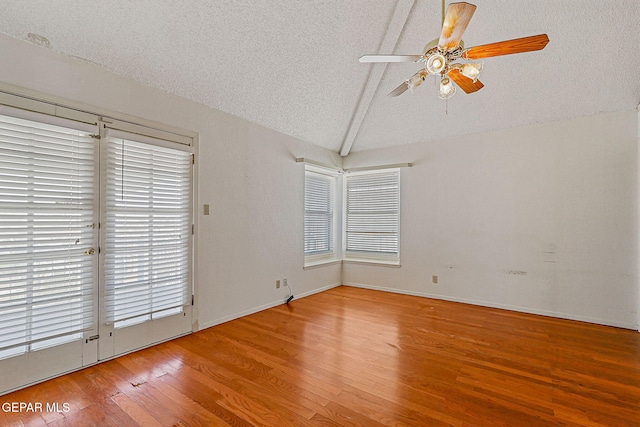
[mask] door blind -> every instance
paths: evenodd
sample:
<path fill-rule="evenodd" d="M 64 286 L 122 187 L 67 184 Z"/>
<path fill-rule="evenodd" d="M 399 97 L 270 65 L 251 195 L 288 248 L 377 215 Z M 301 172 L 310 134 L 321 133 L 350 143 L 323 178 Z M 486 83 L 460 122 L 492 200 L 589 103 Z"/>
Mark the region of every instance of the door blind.
<path fill-rule="evenodd" d="M 363 258 L 397 258 L 399 254 L 399 227 L 400 173 L 397 169 L 374 172 L 346 174 L 346 212 L 345 247 L 347 257 L 352 256 Z"/>
<path fill-rule="evenodd" d="M 84 131 L 15 118 L 2 115 L 0 122 L 0 357 L 23 353 L 35 347 L 77 338 L 79 333 L 94 328 L 93 290 L 94 270 L 91 248 L 94 243 L 94 186 L 96 167 L 94 140 Z"/>
<path fill-rule="evenodd" d="M 191 289 L 191 190 L 192 158 L 190 152 L 119 138 L 109 138 L 107 146 L 106 185 L 106 216 L 104 250 L 105 299 L 106 321 L 112 323 L 138 318 L 147 319 L 157 313 L 186 306 L 190 301 Z"/>
<path fill-rule="evenodd" d="M 305 171 L 305 205 L 304 228 L 304 251 L 305 255 L 316 255 L 333 253 L 334 249 L 334 209 L 335 177 L 330 176 L 310 171 Z"/>

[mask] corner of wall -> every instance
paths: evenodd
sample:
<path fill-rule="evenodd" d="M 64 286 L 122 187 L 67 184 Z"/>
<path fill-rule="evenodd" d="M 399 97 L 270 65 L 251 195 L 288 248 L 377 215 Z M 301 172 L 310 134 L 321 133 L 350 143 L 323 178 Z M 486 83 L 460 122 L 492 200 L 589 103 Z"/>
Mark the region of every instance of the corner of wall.
<path fill-rule="evenodd" d="M 637 328 L 640 333 L 640 264 L 639 266 L 640 260 L 636 260 L 636 279 L 638 291 L 636 308 L 637 318 Z M 638 104 L 637 109 L 638 113 L 637 114 L 638 118 L 637 123 L 637 129 L 636 129 L 638 137 L 638 160 L 636 163 L 638 170 L 638 178 L 637 182 L 640 182 L 640 104 Z M 640 207 L 636 205 L 636 227 L 640 228 Z M 637 242 L 639 248 L 638 253 L 640 253 L 640 233 L 638 233 Z M 640 185 L 637 186 L 638 196 L 638 200 L 640 200 Z"/>

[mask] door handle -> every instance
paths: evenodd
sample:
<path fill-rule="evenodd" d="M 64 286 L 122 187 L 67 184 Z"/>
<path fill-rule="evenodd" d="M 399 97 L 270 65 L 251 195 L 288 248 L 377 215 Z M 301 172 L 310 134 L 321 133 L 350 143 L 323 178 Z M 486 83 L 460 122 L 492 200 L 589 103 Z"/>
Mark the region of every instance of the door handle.
<path fill-rule="evenodd" d="M 94 252 L 96 252 L 94 248 L 91 248 L 85 251 L 84 252 L 85 255 L 92 255 L 96 253 Z"/>

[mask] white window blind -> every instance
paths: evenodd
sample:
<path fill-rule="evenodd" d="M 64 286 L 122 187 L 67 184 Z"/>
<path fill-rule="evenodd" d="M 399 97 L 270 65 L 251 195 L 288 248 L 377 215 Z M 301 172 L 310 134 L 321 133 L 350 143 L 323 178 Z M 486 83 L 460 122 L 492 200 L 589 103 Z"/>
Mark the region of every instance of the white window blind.
<path fill-rule="evenodd" d="M 109 138 L 107 146 L 106 215 L 104 251 L 104 259 L 106 322 L 115 323 L 135 319 L 147 320 L 168 311 L 172 312 L 190 303 L 191 295 L 191 235 L 192 231 L 191 192 L 192 156 L 190 152 L 119 138 Z"/>
<path fill-rule="evenodd" d="M 305 256 L 331 255 L 334 254 L 334 208 L 336 177 L 331 175 L 316 172 L 308 168 L 305 172 L 305 205 L 304 228 L 304 250 Z"/>
<path fill-rule="evenodd" d="M 400 197 L 400 169 L 392 169 L 372 172 L 357 172 L 346 174 L 346 189 L 345 252 L 346 258 L 367 259 L 397 262 L 399 258 L 399 219 Z"/>
<path fill-rule="evenodd" d="M 95 142 L 85 131 L 1 115 L 0 123 L 0 357 L 7 357 L 35 349 L 81 337 L 81 332 L 94 328 L 93 292 L 94 276 L 94 257 L 86 255 L 94 243 L 94 186 L 96 169 Z"/>

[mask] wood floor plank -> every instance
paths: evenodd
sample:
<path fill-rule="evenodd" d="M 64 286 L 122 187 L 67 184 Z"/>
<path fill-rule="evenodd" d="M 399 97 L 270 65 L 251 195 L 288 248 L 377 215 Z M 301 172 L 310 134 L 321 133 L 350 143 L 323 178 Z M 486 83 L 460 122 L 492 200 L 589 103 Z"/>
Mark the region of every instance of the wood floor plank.
<path fill-rule="evenodd" d="M 384 427 L 385 424 L 375 421 L 369 417 L 332 401 L 313 416 L 312 422 L 321 418 L 328 420 L 335 425 L 350 427 Z"/>
<path fill-rule="evenodd" d="M 373 420 L 384 425 L 413 426 L 427 425 L 432 426 L 439 426 L 456 425 L 459 421 L 453 424 L 447 421 L 441 421 L 439 416 L 427 411 L 418 412 L 410 408 L 399 405 L 391 401 L 386 398 L 382 398 L 363 390 L 353 387 L 346 387 L 344 391 L 335 399 L 337 403 Z"/>
<path fill-rule="evenodd" d="M 13 413 L 0 410 L 0 426 L 139 426 L 304 426 L 530 426 L 609 427 L 640 426 L 640 335 L 635 331 L 431 299 L 346 287 L 339 287 L 155 346 L 0 397 L 0 402 L 56 402 L 69 404 L 69 412 Z"/>
<path fill-rule="evenodd" d="M 175 377 L 170 374 L 162 377 L 162 381 L 169 384 L 184 395 L 189 397 L 201 406 L 225 422 L 229 425 L 241 427 L 250 427 L 252 424 L 236 414 L 237 410 L 230 410 L 218 403 L 218 401 L 225 396 L 197 381 L 185 381 L 184 377 Z"/>
<path fill-rule="evenodd" d="M 113 396 L 112 399 L 130 418 L 140 425 L 151 427 L 160 427 L 163 425 L 142 407 L 133 400 L 124 394 L 120 393 L 120 394 Z"/>

